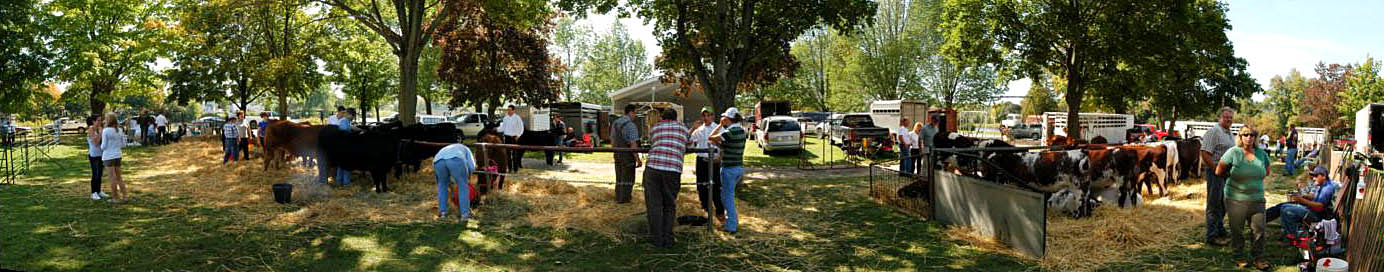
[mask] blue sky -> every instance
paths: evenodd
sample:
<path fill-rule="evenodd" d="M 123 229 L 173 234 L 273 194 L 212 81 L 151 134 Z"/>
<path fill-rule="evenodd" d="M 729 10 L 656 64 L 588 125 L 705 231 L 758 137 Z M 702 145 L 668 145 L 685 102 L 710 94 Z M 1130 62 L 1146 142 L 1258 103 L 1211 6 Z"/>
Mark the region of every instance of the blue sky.
<path fill-rule="evenodd" d="M 1270 87 L 1269 82 L 1274 75 L 1285 75 L 1295 68 L 1308 77 L 1317 76 L 1312 70 L 1316 63 L 1361 63 L 1367 55 L 1377 57 L 1384 56 L 1384 7 L 1384 0 L 1316 1 L 1266 0 L 1227 0 L 1226 4 L 1232 29 L 1226 34 L 1233 42 L 1237 55 L 1247 60 L 1249 73 L 1266 89 Z M 632 36 L 644 43 L 650 54 L 651 61 L 660 50 L 650 33 L 652 28 L 643 24 L 642 19 L 619 19 L 629 28 Z M 614 16 L 592 14 L 586 21 L 598 34 L 607 31 L 615 20 Z M 1021 96 L 1026 93 L 1031 83 L 1025 79 L 1010 82 L 1006 95 Z M 1019 99 L 1005 99 L 1016 103 Z"/>

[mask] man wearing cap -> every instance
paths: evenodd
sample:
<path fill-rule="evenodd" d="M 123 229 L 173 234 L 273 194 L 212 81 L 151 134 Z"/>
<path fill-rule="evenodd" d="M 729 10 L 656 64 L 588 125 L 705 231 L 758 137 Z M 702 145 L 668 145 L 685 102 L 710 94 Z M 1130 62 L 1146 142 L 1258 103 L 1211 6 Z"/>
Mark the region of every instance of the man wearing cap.
<path fill-rule="evenodd" d="M 696 160 L 696 170 L 697 190 L 702 207 L 707 210 L 708 215 L 714 214 L 714 218 L 724 220 L 725 211 L 719 190 L 722 186 L 720 174 L 720 163 L 713 160 L 715 151 L 708 153 L 697 153 Z M 700 123 L 692 134 L 693 148 L 715 148 L 709 141 L 711 135 L 722 127 L 715 120 L 715 115 L 710 107 L 703 107 L 700 113 L 701 117 Z"/>
<path fill-rule="evenodd" d="M 1328 179 L 1328 170 L 1324 167 L 1319 166 L 1310 173 L 1311 182 L 1299 188 L 1297 192 L 1290 193 L 1288 202 L 1278 204 L 1266 210 L 1266 221 L 1270 221 L 1281 216 L 1281 225 L 1286 237 L 1295 237 L 1298 231 L 1302 230 L 1301 223 L 1306 219 L 1315 219 L 1326 218 L 1332 210 L 1335 194 L 1340 186 Z"/>
<path fill-rule="evenodd" d="M 630 203 L 632 196 L 632 190 L 634 183 L 635 171 L 642 163 L 634 152 L 615 152 L 614 155 L 616 176 L 615 199 L 617 203 Z M 611 132 L 612 147 L 619 147 L 638 148 L 640 137 L 638 127 L 634 122 L 637 106 L 630 103 L 624 107 L 624 116 L 613 121 Z"/>
<path fill-rule="evenodd" d="M 721 125 L 724 129 L 710 137 L 710 142 L 717 145 L 721 153 L 721 176 L 722 180 L 721 195 L 723 204 L 726 210 L 727 217 L 724 227 L 724 231 L 734 234 L 738 232 L 738 214 L 735 203 L 735 188 L 743 176 L 743 155 L 748 133 L 740 124 L 742 117 L 738 114 L 738 109 L 731 107 L 722 114 Z"/>

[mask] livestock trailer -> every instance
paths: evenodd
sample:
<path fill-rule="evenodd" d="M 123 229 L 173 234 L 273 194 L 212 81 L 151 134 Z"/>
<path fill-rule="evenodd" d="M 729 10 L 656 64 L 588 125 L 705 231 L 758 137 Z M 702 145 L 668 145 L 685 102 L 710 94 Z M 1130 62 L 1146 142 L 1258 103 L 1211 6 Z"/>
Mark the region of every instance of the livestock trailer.
<path fill-rule="evenodd" d="M 595 104 L 576 102 L 563 102 L 550 104 L 553 115 L 565 122 L 568 127 L 572 129 L 575 133 L 584 135 L 587 134 L 598 135 L 600 128 L 600 120 L 601 106 Z M 599 137 L 593 137 L 593 144 L 599 145 L 600 141 Z"/>
<path fill-rule="evenodd" d="M 551 112 L 549 108 L 540 106 L 522 105 L 514 105 L 516 112 L 520 117 L 523 122 L 524 126 L 526 132 L 545 132 L 549 130 L 551 125 Z"/>
<path fill-rule="evenodd" d="M 660 121 L 661 110 L 666 109 L 672 109 L 677 111 L 677 116 L 676 120 L 683 120 L 685 112 L 682 106 L 671 102 L 631 102 L 629 103 L 638 106 L 636 113 L 638 116 L 634 117 L 636 123 L 639 124 L 638 128 L 641 140 L 641 144 L 648 144 L 649 133 L 652 127 Z"/>
<path fill-rule="evenodd" d="M 1125 114 L 1087 113 L 1080 113 L 1080 125 L 1082 140 L 1089 141 L 1097 136 L 1103 136 L 1110 144 L 1120 144 L 1125 143 L 1127 130 L 1134 127 L 1134 116 Z M 1066 129 L 1068 125 L 1067 112 L 1045 112 L 1043 116 L 1043 138 L 1047 139 L 1055 136 L 1067 136 Z"/>
<path fill-rule="evenodd" d="M 883 101 L 875 101 L 870 106 L 870 114 L 875 126 L 886 128 L 898 128 L 900 125 L 900 119 L 905 118 L 909 119 L 911 123 L 916 122 L 925 122 L 927 117 L 929 109 L 925 102 L 913 100 L 887 100 Z"/>
<path fill-rule="evenodd" d="M 1384 152 L 1384 140 L 1379 141 L 1372 140 L 1377 136 L 1384 139 L 1384 104 L 1368 104 L 1356 113 L 1354 130 L 1355 142 L 1354 151 L 1359 153 L 1372 154 L 1378 152 Z"/>
<path fill-rule="evenodd" d="M 1298 127 L 1295 129 L 1298 133 L 1298 144 L 1322 145 L 1327 143 L 1326 138 L 1326 129 L 1322 128 Z"/>
<path fill-rule="evenodd" d="M 1201 137 L 1209 130 L 1213 127 L 1219 125 L 1218 122 L 1192 121 L 1177 121 L 1169 133 L 1177 133 L 1178 136 L 1188 138 L 1197 137 Z M 1240 123 L 1232 123 L 1230 132 L 1234 135 L 1238 135 L 1240 130 L 1244 125 Z M 1168 127 L 1168 121 L 1165 121 L 1163 127 Z"/>

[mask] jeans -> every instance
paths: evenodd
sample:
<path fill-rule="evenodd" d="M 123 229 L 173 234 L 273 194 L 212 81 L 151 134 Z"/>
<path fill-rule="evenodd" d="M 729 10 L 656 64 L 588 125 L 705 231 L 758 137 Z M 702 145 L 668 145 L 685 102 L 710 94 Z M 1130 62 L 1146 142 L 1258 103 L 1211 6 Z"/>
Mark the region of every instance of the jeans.
<path fill-rule="evenodd" d="M 351 174 L 349 170 L 339 167 L 337 167 L 336 175 L 335 175 L 338 185 L 350 185 L 350 180 Z"/>
<path fill-rule="evenodd" d="M 913 169 L 914 165 L 913 162 L 914 158 L 911 158 L 912 154 L 909 148 L 900 148 L 901 152 L 901 160 L 899 170 L 899 176 L 910 176 L 914 173 Z"/>
<path fill-rule="evenodd" d="M 101 192 L 101 180 L 103 173 L 103 168 L 104 168 L 102 160 L 100 156 L 88 156 L 89 160 L 90 167 L 92 168 L 92 173 L 90 181 L 91 189 L 91 193 L 97 193 Z"/>
<path fill-rule="evenodd" d="M 243 154 L 242 159 L 246 160 L 250 160 L 249 139 L 250 138 L 240 138 L 239 140 L 238 147 L 238 151 L 241 151 Z"/>
<path fill-rule="evenodd" d="M 225 151 L 225 155 L 223 158 L 223 164 L 229 161 L 234 161 L 238 160 L 238 155 L 237 148 L 238 146 L 236 138 L 223 138 L 223 148 Z"/>
<path fill-rule="evenodd" d="M 1292 176 L 1295 174 L 1296 166 L 1294 162 L 1298 152 L 1298 149 L 1294 148 L 1289 148 L 1287 151 L 1286 160 L 1287 164 L 1286 167 L 1285 172 L 1287 176 Z"/>
<path fill-rule="evenodd" d="M 743 175 L 743 168 L 739 167 L 724 167 L 721 169 L 722 183 L 722 187 L 721 197 L 726 210 L 727 216 L 725 226 L 725 230 L 733 233 L 738 231 L 738 214 L 735 202 L 735 187 L 740 181 Z"/>
<path fill-rule="evenodd" d="M 664 247 L 671 246 L 674 241 L 672 231 L 675 225 L 676 211 L 676 200 L 680 187 L 680 173 L 649 168 L 644 170 L 643 179 L 645 202 L 647 212 L 646 216 L 649 223 L 649 232 L 656 245 Z"/>
<path fill-rule="evenodd" d="M 1308 207 L 1300 204 L 1288 202 L 1278 204 L 1266 210 L 1265 215 L 1265 222 L 1277 219 L 1281 216 L 1281 223 L 1285 234 L 1291 234 L 1296 235 L 1300 230 L 1301 224 L 1311 213 Z"/>
<path fill-rule="evenodd" d="M 1224 195 L 1225 179 L 1214 175 L 1214 167 L 1209 168 L 1205 168 L 1203 176 L 1206 180 L 1207 192 L 1207 199 L 1205 211 L 1206 229 L 1206 239 L 1209 241 L 1216 237 L 1225 235 L 1227 232 L 1223 224 L 1226 213 L 1226 209 Z"/>
<path fill-rule="evenodd" d="M 700 202 L 702 203 L 703 208 L 707 210 L 708 215 L 713 215 L 717 217 L 725 215 L 725 210 L 721 196 L 720 188 L 722 187 L 720 168 L 720 163 L 712 163 L 711 158 L 698 157 L 696 160 L 696 168 L 697 190 Z"/>
<path fill-rule="evenodd" d="M 1243 251 L 1243 247 L 1245 242 L 1243 238 L 1243 228 L 1248 224 L 1251 231 L 1251 247 L 1248 257 L 1251 259 L 1256 259 L 1262 255 L 1264 246 L 1265 212 L 1264 208 L 1265 204 L 1264 200 L 1251 201 L 1227 200 L 1226 205 L 1230 220 L 1230 230 L 1231 235 L 1230 246 L 1237 255 L 1241 255 Z"/>
<path fill-rule="evenodd" d="M 438 204 L 440 215 L 446 216 L 449 206 L 449 190 L 453 185 L 457 185 L 459 217 L 467 219 L 470 215 L 469 187 L 468 185 L 470 172 L 462 166 L 462 159 L 458 158 L 451 158 L 434 162 L 434 167 L 438 188 Z"/>

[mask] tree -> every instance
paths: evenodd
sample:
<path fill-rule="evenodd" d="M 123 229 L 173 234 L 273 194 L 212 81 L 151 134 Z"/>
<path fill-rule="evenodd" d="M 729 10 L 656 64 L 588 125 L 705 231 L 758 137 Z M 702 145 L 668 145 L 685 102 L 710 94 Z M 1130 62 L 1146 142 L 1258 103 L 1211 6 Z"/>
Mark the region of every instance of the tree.
<path fill-rule="evenodd" d="M 1292 69 L 1286 78 L 1282 76 L 1276 75 L 1271 79 L 1271 87 L 1266 94 L 1266 101 L 1271 108 L 1273 114 L 1276 118 L 1276 123 L 1277 127 L 1288 127 L 1289 124 L 1295 123 L 1300 106 L 1299 102 L 1303 100 L 1303 94 L 1307 86 L 1309 80 L 1304 77 L 1298 70 Z"/>
<path fill-rule="evenodd" d="M 503 9 L 490 8 L 493 3 L 473 1 L 452 1 L 445 3 L 452 12 L 440 30 L 438 46 L 443 49 L 442 60 L 438 69 L 439 78 L 448 83 L 453 97 L 449 104 L 456 106 L 466 105 L 489 106 L 487 112 L 493 112 L 503 100 L 532 104 L 541 104 L 556 100 L 561 83 L 554 72 L 557 65 L 548 51 L 544 33 L 548 31 L 546 21 L 550 14 L 542 13 L 543 23 L 515 21 L 512 14 L 491 12 Z"/>
<path fill-rule="evenodd" d="M 433 111 L 432 104 L 442 99 L 447 92 L 445 82 L 441 81 L 437 74 L 437 70 L 441 61 L 441 50 L 434 47 L 426 47 L 420 59 L 419 63 L 418 82 L 418 96 L 423 99 L 426 114 L 432 115 Z"/>
<path fill-rule="evenodd" d="M 800 96 L 798 105 L 813 107 L 820 111 L 830 112 L 832 107 L 828 104 L 829 99 L 833 93 L 831 75 L 833 70 L 837 70 L 832 63 L 841 61 L 833 49 L 834 44 L 839 40 L 837 35 L 828 25 L 817 28 L 811 29 L 795 42 L 793 48 L 793 53 L 797 58 L 804 59 L 803 65 L 798 70 L 795 80 L 801 80 L 801 84 L 807 86 L 809 91 Z"/>
<path fill-rule="evenodd" d="M 237 108 L 243 110 L 268 93 L 269 87 L 262 73 L 269 55 L 265 50 L 262 32 L 258 29 L 266 26 L 255 23 L 253 15 L 257 14 L 247 7 L 225 2 L 182 1 L 175 8 L 180 15 L 176 28 L 180 40 L 171 44 L 170 53 L 175 68 L 165 71 L 164 79 L 169 82 L 169 99 L 183 106 L 194 101 L 221 101 L 229 99 Z"/>
<path fill-rule="evenodd" d="M 920 88 L 920 63 L 927 56 L 919 56 L 923 51 L 924 30 L 920 25 L 924 24 L 921 12 L 923 4 L 910 0 L 885 0 L 878 3 L 873 24 L 863 27 L 861 33 L 854 40 L 861 53 L 855 60 L 864 68 L 859 76 L 870 97 L 876 100 L 888 100 L 915 99 L 922 95 L 917 92 Z"/>
<path fill-rule="evenodd" d="M 278 111 L 282 113 L 289 112 L 288 103 L 289 96 L 298 97 L 305 96 L 310 90 L 315 89 L 322 80 L 322 75 L 317 73 L 316 58 L 314 54 L 321 53 L 317 41 L 321 40 L 326 31 L 316 18 L 309 17 L 306 10 L 312 2 L 308 0 L 272 0 L 249 6 L 256 33 L 259 37 L 254 47 L 263 54 L 265 62 L 256 70 L 278 99 Z"/>
<path fill-rule="evenodd" d="M 1303 93 L 1303 98 L 1299 103 L 1302 111 L 1298 112 L 1301 125 L 1325 128 L 1338 136 L 1345 128 L 1345 118 L 1341 118 L 1342 114 L 1337 109 L 1339 98 L 1337 94 L 1347 92 L 1349 88 L 1347 80 L 1351 77 L 1351 73 L 1354 69 L 1351 65 L 1325 64 L 1319 62 L 1315 68 L 1318 78 L 1310 81 Z M 1353 109 L 1345 112 L 1352 112 L 1359 109 Z"/>
<path fill-rule="evenodd" d="M 1349 124 L 1354 124 L 1354 112 L 1359 111 L 1367 104 L 1384 102 L 1384 80 L 1381 80 L 1380 71 L 1384 63 L 1368 56 L 1365 61 L 1357 66 L 1350 73 L 1345 90 L 1339 93 L 1339 100 L 1334 107 L 1336 111 L 1344 114 L 1339 115 L 1339 119 L 1344 120 Z"/>
<path fill-rule="evenodd" d="M 948 0 L 944 4 L 940 30 L 948 40 L 941 46 L 943 54 L 953 61 L 963 63 L 991 63 L 1006 69 L 1013 69 L 1032 78 L 1045 71 L 1059 75 L 1067 81 L 1064 93 L 1069 118 L 1077 121 L 1086 89 L 1104 79 L 1117 77 L 1119 63 L 1151 56 L 1142 44 L 1157 38 L 1163 38 L 1158 31 L 1163 31 L 1147 24 L 1164 15 L 1161 11 L 1173 8 L 1163 1 L 1099 1 L 1053 0 L 1020 1 L 1000 0 Z M 1074 138 L 1080 138 L 1079 126 L 1068 126 L 1067 134 Z"/>
<path fill-rule="evenodd" d="M 1000 103 L 991 106 L 991 115 L 993 118 L 993 120 L 989 120 L 994 123 L 1000 123 L 1006 118 L 1008 114 L 1019 114 L 1022 112 L 1022 108 L 1020 105 L 1010 102 L 1007 101 Z"/>
<path fill-rule="evenodd" d="M 377 35 L 372 35 L 359 25 L 338 21 L 330 24 L 333 39 L 328 42 L 331 53 L 324 55 L 327 71 L 331 73 L 330 80 L 341 86 L 341 91 L 355 101 L 364 117 L 373 109 L 378 113 L 379 103 L 391 93 L 390 86 L 395 83 L 393 79 L 397 68 L 388 55 L 388 50 Z M 400 115 L 398 119 L 413 119 Z"/>
<path fill-rule="evenodd" d="M 562 0 L 556 4 L 563 9 L 578 14 L 584 14 L 589 10 L 606 13 L 619 6 L 621 16 L 636 15 L 655 25 L 655 36 L 663 50 L 661 58 L 656 61 L 656 66 L 665 72 L 665 80 L 682 76 L 683 91 L 689 91 L 694 81 L 711 98 L 714 110 L 720 111 L 731 106 L 738 91 L 753 86 L 760 86 L 775 83 L 777 79 L 794 71 L 799 63 L 790 53 L 790 42 L 809 29 L 824 24 L 836 29 L 851 29 L 870 21 L 876 7 L 871 1 L 859 0 L 819 1 L 793 0 Z"/>
<path fill-rule="evenodd" d="M 583 50 L 590 47 L 592 43 L 591 39 L 592 31 L 588 25 L 578 24 L 573 16 L 563 16 L 558 19 L 550 37 L 555 55 L 559 56 L 562 65 L 561 70 L 564 90 L 563 95 L 570 101 L 578 94 L 571 89 L 581 81 L 574 72 L 580 68 L 589 53 L 598 53 L 594 50 Z M 623 25 L 617 20 L 614 24 L 623 30 Z M 596 103 L 585 99 L 576 99 L 583 102 Z"/>
<path fill-rule="evenodd" d="M 1058 103 L 1056 99 L 1056 95 L 1048 85 L 1051 84 L 1048 80 L 1044 80 L 1047 76 L 1043 76 L 1038 79 L 1034 80 L 1030 88 L 1025 97 L 1021 100 L 1020 105 L 1022 109 L 1021 114 L 1025 116 L 1034 115 L 1040 115 L 1046 112 L 1051 112 L 1059 110 Z"/>
<path fill-rule="evenodd" d="M 54 49 L 55 57 L 52 69 L 60 81 L 81 82 L 89 88 L 88 101 L 92 114 L 103 114 L 114 90 L 129 88 L 143 88 L 152 86 L 156 75 L 149 64 L 164 53 L 162 41 L 171 40 L 163 34 L 165 28 L 164 7 L 156 1 L 88 0 L 54 0 L 43 5 L 41 13 L 43 17 L 42 24 L 47 31 L 43 39 L 48 42 L 47 47 Z"/>
<path fill-rule="evenodd" d="M 47 49 L 40 39 L 41 29 L 34 16 L 38 12 L 34 0 L 8 0 L 0 4 L 0 61 L 0 95 L 0 113 L 13 113 L 25 110 L 31 98 L 43 99 L 41 93 L 35 91 L 45 77 L 46 57 Z"/>
<path fill-rule="evenodd" d="M 1162 10 L 1163 14 L 1148 19 L 1156 20 L 1132 32 L 1143 32 L 1158 38 L 1143 42 L 1141 49 L 1149 53 L 1150 57 L 1122 59 L 1115 68 L 1121 70 L 1097 94 L 1106 97 L 1105 101 L 1118 101 L 1132 97 L 1136 99 L 1147 97 L 1152 100 L 1151 106 L 1172 126 L 1180 114 L 1193 115 L 1214 114 L 1220 106 L 1236 101 L 1246 101 L 1252 94 L 1260 92 L 1261 88 L 1245 71 L 1247 65 L 1246 61 L 1235 56 L 1233 45 L 1224 33 L 1231 28 L 1223 4 L 1215 1 L 1172 1 L 1172 8 Z M 1134 91 L 1125 86 L 1135 86 Z"/>
<path fill-rule="evenodd" d="M 631 38 L 625 26 L 617 21 L 608 33 L 600 37 L 592 46 L 580 67 L 581 78 L 576 81 L 581 91 L 577 99 L 582 102 L 598 104 L 606 104 L 610 102 L 609 94 L 613 91 L 626 87 L 650 77 L 652 73 L 652 69 L 646 58 L 646 52 L 642 43 Z"/>

